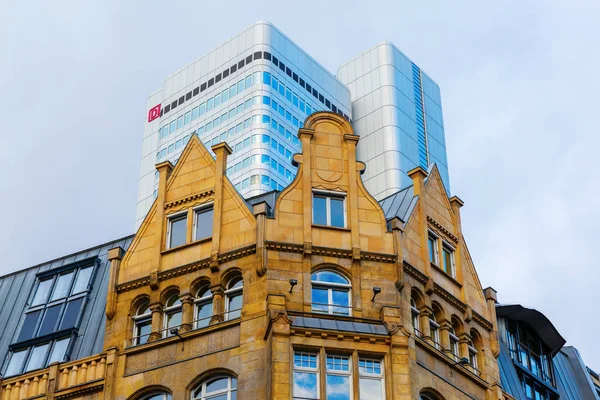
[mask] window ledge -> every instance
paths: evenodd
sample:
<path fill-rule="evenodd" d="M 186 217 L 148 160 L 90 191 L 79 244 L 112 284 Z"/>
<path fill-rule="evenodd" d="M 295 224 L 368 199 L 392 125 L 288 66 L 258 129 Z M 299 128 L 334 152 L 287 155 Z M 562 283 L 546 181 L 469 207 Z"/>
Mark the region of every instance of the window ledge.
<path fill-rule="evenodd" d="M 315 228 L 321 228 L 334 230 L 338 231 L 349 232 L 351 231 L 351 229 L 346 227 L 337 227 L 333 226 L 316 224 L 312 224 L 312 227 Z"/>
<path fill-rule="evenodd" d="M 161 251 L 161 255 L 168 254 L 172 252 L 194 246 L 195 245 L 200 244 L 211 241 L 213 237 L 209 237 L 202 239 L 188 243 L 175 247 L 167 249 Z"/>
<path fill-rule="evenodd" d="M 461 288 L 462 288 L 462 284 L 449 274 L 435 264 L 433 263 L 430 264 L 433 269 L 443 274 L 444 276 L 450 280 L 456 285 Z"/>

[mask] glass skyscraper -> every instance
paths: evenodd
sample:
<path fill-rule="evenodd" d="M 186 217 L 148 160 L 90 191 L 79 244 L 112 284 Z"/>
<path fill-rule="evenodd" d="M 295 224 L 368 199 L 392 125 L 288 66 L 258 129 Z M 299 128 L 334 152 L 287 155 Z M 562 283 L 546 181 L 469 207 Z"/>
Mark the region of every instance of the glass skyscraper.
<path fill-rule="evenodd" d="M 366 188 L 379 200 L 386 197 L 407 186 L 412 182 L 406 173 L 419 165 L 426 170 L 435 162 L 439 170 L 446 190 L 450 192 L 448 168 L 441 103 L 440 90 L 437 84 L 391 43 L 382 43 L 363 53 L 338 68 L 338 78 L 348 86 L 352 99 L 352 115 L 354 131 L 361 136 L 357 149 L 359 159 L 367 164 L 367 168 L 363 176 Z"/>
<path fill-rule="evenodd" d="M 307 116 L 316 111 L 332 111 L 350 120 L 361 139 L 358 145 L 359 157 L 367 166 L 363 179 L 368 190 L 379 200 L 412 183 L 405 173 L 419 165 L 426 169 L 435 161 L 449 192 L 449 183 L 439 86 L 391 44 L 385 43 L 359 55 L 339 68 L 337 77 L 328 71 L 270 23 L 258 22 L 246 30 L 166 79 L 161 88 L 147 99 L 148 114 L 144 134 L 136 218 L 136 227 L 140 225 L 155 198 L 158 186 L 155 164 L 168 160 L 175 164 L 191 134 L 197 134 L 208 148 L 225 140 L 234 152 L 228 159 L 227 175 L 242 196 L 251 197 L 272 190 L 281 190 L 295 177 L 296 169 L 291 163 L 292 155 L 300 150 L 297 132 Z"/>
<path fill-rule="evenodd" d="M 147 99 L 148 116 L 145 129 L 136 221 L 137 228 L 152 204 L 158 185 L 155 164 L 168 160 L 175 163 L 191 134 L 196 133 L 208 147 L 225 140 L 234 151 L 228 160 L 227 176 L 243 196 L 249 197 L 286 186 L 295 177 L 296 169 L 291 163 L 292 155 L 300 151 L 297 132 L 306 117 L 316 111 L 329 110 L 349 119 L 351 106 L 349 89 L 271 24 L 259 21 L 251 27 L 165 80 L 161 89 Z"/>

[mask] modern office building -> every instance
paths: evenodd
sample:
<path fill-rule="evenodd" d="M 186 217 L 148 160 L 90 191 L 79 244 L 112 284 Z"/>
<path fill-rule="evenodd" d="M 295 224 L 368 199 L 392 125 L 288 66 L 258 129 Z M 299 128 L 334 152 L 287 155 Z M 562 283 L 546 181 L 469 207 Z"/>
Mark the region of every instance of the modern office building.
<path fill-rule="evenodd" d="M 406 173 L 417 166 L 426 170 L 435 162 L 442 177 L 446 190 L 450 193 L 450 188 L 440 90 L 437 84 L 415 64 L 391 43 L 382 43 L 359 55 L 339 68 L 337 74 L 338 78 L 347 85 L 351 93 L 353 126 L 356 132 L 361 138 L 358 149 L 358 158 L 368 165 L 363 177 L 366 187 L 377 199 L 381 199 L 409 185 L 411 181 Z"/>
<path fill-rule="evenodd" d="M 496 309 L 500 342 L 500 354 L 498 358 L 502 386 L 505 393 L 511 396 L 506 398 L 521 400 L 600 400 L 600 387 L 597 374 L 586 366 L 579 352 L 573 346 L 563 346 L 566 342 L 552 323 L 538 310 L 527 308 L 519 304 L 507 305 L 497 304 Z"/>
<path fill-rule="evenodd" d="M 155 165 L 166 160 L 175 163 L 191 134 L 196 133 L 207 146 L 226 141 L 233 150 L 226 174 L 241 194 L 247 198 L 272 190 L 280 190 L 294 178 L 297 169 L 292 165 L 292 155 L 301 151 L 296 134 L 307 116 L 316 111 L 329 110 L 349 120 L 351 104 L 347 87 L 281 32 L 269 23 L 257 22 L 243 32 L 177 72 L 165 80 L 161 88 L 147 99 L 148 117 L 145 125 L 136 221 L 137 228 L 154 200 L 158 184 Z"/>
<path fill-rule="evenodd" d="M 292 155 L 300 151 L 296 132 L 307 116 L 316 111 L 331 111 L 351 121 L 361 139 L 358 157 L 368 165 L 363 177 L 367 189 L 379 200 L 410 184 L 407 172 L 417 166 L 427 169 L 434 163 L 438 165 L 446 190 L 450 192 L 440 93 L 438 85 L 390 43 L 379 45 L 340 67 L 337 78 L 271 24 L 259 21 L 248 29 L 165 80 L 161 89 L 150 96 L 147 101 L 148 117 L 145 126 L 136 218 L 137 228 L 157 195 L 158 179 L 154 165 L 165 160 L 176 162 L 191 133 L 196 133 L 208 146 L 225 140 L 234 151 L 228 165 L 227 174 L 243 197 L 251 197 L 272 190 L 280 190 L 294 178 L 296 169 L 292 164 Z"/>

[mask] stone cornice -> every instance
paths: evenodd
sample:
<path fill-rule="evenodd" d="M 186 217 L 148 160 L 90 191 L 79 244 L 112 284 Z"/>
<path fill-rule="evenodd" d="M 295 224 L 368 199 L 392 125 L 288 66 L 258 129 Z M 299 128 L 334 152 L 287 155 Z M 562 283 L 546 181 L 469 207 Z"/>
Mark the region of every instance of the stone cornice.
<path fill-rule="evenodd" d="M 351 259 L 353 258 L 353 251 L 349 249 L 342 249 L 319 246 L 311 246 L 311 254 L 316 255 L 327 256 Z M 304 253 L 304 246 L 300 244 L 287 243 L 283 242 L 266 241 L 265 244 L 267 250 L 285 251 L 295 253 Z M 391 254 L 366 252 L 360 251 L 360 258 L 364 260 L 388 263 L 395 263 L 397 255 Z"/>
<path fill-rule="evenodd" d="M 474 321 L 482 327 L 488 331 L 492 331 L 493 329 L 493 324 L 478 313 L 474 311 L 472 311 L 473 317 L 473 321 Z"/>
<path fill-rule="evenodd" d="M 462 312 L 466 311 L 467 305 L 460 300 L 441 286 L 436 283 L 434 285 L 434 293 L 435 293 L 457 308 Z"/>
<path fill-rule="evenodd" d="M 408 263 L 409 262 L 404 261 L 403 264 L 403 268 L 406 273 L 411 276 L 424 285 L 428 282 L 429 278 L 415 267 Z"/>
<path fill-rule="evenodd" d="M 438 229 L 454 242 L 455 244 L 458 243 L 458 237 L 457 237 L 450 231 L 438 222 L 431 217 L 427 215 L 427 221 Z"/>
<path fill-rule="evenodd" d="M 159 272 L 158 277 L 158 281 L 163 281 L 202 269 L 210 267 L 210 258 L 206 258 L 201 260 L 171 269 Z M 221 264 L 253 254 L 256 252 L 256 245 L 250 245 L 224 253 L 218 255 L 218 263 Z M 148 285 L 151 281 L 149 276 L 126 282 L 117 285 L 117 293 L 120 293 Z"/>
<path fill-rule="evenodd" d="M 214 190 L 212 189 L 207 191 L 200 193 L 195 194 L 182 199 L 176 200 L 165 204 L 164 207 L 165 210 L 193 201 L 199 199 L 210 196 L 210 195 L 214 195 Z"/>

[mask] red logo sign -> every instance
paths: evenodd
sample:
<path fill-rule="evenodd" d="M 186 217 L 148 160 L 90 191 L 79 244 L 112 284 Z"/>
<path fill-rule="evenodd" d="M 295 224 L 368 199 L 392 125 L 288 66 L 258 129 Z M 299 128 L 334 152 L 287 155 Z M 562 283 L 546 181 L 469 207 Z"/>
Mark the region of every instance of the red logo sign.
<path fill-rule="evenodd" d="M 160 116 L 161 106 L 161 104 L 159 104 L 149 110 L 148 117 L 148 122 L 151 122 L 157 118 L 161 117 Z"/>

